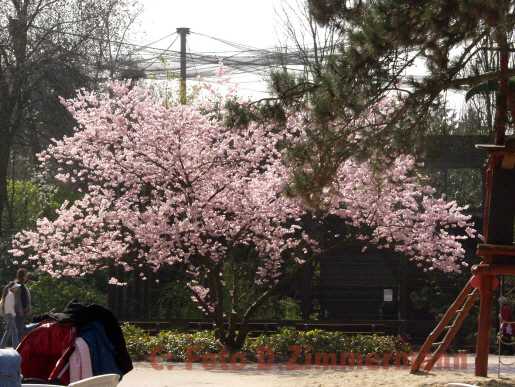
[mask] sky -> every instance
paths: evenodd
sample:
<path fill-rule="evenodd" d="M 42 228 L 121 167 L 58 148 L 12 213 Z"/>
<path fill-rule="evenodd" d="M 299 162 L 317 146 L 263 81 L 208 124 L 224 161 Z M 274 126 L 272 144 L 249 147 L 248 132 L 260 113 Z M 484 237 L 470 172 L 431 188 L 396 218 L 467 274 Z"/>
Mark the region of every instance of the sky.
<path fill-rule="evenodd" d="M 145 10 L 140 17 L 141 29 L 145 31 L 145 35 L 138 44 L 149 45 L 154 49 L 145 54 L 150 58 L 156 58 L 161 55 L 169 58 L 172 68 L 179 69 L 179 62 L 174 60 L 173 52 L 170 56 L 164 51 L 168 49 L 175 53 L 175 60 L 180 49 L 180 40 L 176 32 L 176 28 L 190 28 L 190 33 L 187 37 L 187 52 L 207 55 L 217 62 L 219 57 L 248 59 L 252 49 L 265 49 L 270 52 L 280 44 L 286 43 L 281 27 L 282 0 L 259 0 L 255 1 L 233 0 L 190 0 L 184 1 L 162 0 L 139 0 Z M 262 66 L 247 69 L 253 73 L 239 71 L 232 75 L 231 81 L 238 84 L 238 94 L 254 100 L 268 96 L 264 77 L 269 69 Z M 213 72 L 216 65 L 203 65 L 201 61 L 192 60 L 187 63 L 190 70 L 203 75 L 207 81 L 214 81 Z M 448 98 L 451 107 L 459 110 L 465 99 L 461 93 L 449 93 Z M 159 64 L 153 59 L 149 63 L 150 70 Z M 297 0 L 287 0 L 290 6 L 297 7 Z M 189 80 L 189 85 L 193 84 L 194 80 Z M 414 69 L 414 75 L 419 70 Z"/>
<path fill-rule="evenodd" d="M 185 27 L 190 28 L 192 32 L 200 33 L 206 35 L 259 48 L 265 48 L 276 44 L 275 31 L 275 24 L 274 3 L 276 7 L 280 5 L 280 0 L 261 0 L 257 1 L 227 0 L 190 0 L 184 1 L 162 0 L 139 0 L 145 9 L 141 19 L 147 32 L 149 40 L 153 41 L 172 33 L 178 28 Z"/>
<path fill-rule="evenodd" d="M 141 29 L 145 31 L 145 36 L 139 44 L 146 45 L 150 43 L 152 48 L 176 51 L 180 51 L 180 41 L 176 33 L 176 28 L 190 28 L 190 33 L 187 37 L 187 48 L 189 52 L 204 53 L 214 57 L 225 56 L 245 55 L 245 50 L 250 48 L 265 49 L 270 49 L 279 44 L 277 17 L 273 7 L 280 9 L 281 0 L 238 1 L 234 0 L 195 0 L 183 1 L 157 0 L 139 0 L 145 10 L 140 17 Z M 232 82 L 239 83 L 240 94 L 254 98 L 265 97 L 266 86 L 260 74 L 233 74 Z M 212 74 L 213 68 L 190 62 L 187 67 L 193 66 L 198 72 L 209 71 L 208 76 Z M 152 50 L 152 54 L 146 53 L 150 56 L 157 56 L 160 51 Z M 221 41 L 237 43 L 236 47 Z"/>

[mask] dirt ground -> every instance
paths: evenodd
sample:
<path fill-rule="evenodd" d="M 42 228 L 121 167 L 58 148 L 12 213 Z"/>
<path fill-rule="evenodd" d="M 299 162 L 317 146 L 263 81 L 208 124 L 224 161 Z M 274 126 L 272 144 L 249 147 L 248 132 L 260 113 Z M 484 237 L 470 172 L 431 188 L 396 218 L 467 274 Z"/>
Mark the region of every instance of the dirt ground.
<path fill-rule="evenodd" d="M 421 372 L 411 375 L 408 370 L 396 369 L 392 365 L 387 369 L 371 369 L 364 366 L 361 370 L 321 369 L 309 369 L 287 370 L 285 364 L 275 364 L 269 369 L 265 370 L 259 369 L 257 364 L 249 364 L 232 366 L 227 364 L 223 368 L 219 363 L 212 370 L 210 365 L 178 363 L 160 363 L 140 362 L 134 364 L 134 370 L 125 375 L 119 386 L 124 387 L 180 387 L 185 386 L 192 387 L 203 386 L 254 387 L 283 387 L 287 386 L 306 387 L 344 386 L 350 387 L 389 386 L 429 387 L 446 386 L 447 383 L 455 382 L 483 386 L 497 386 L 502 387 L 515 386 L 515 361 L 515 357 L 503 357 L 499 375 L 498 356 L 490 355 L 488 377 L 474 377 L 474 355 L 468 355 L 465 364 L 461 364 L 458 370 L 454 369 L 452 362 L 441 370 L 435 369 L 429 372 Z"/>

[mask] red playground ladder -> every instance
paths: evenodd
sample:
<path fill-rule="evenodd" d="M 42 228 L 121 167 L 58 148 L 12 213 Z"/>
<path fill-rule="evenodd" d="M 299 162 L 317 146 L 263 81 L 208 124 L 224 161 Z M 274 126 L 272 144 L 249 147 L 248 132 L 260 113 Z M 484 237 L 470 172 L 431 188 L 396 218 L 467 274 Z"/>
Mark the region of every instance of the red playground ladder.
<path fill-rule="evenodd" d="M 472 286 L 471 278 L 456 300 L 450 307 L 437 326 L 428 337 L 423 345 L 411 367 L 411 373 L 415 373 L 421 368 L 426 371 L 431 370 L 434 365 L 445 351 L 453 339 L 463 322 L 467 314 L 479 295 L 479 289 Z M 435 343 L 438 338 L 446 329 L 447 331 L 442 341 Z M 433 346 L 437 346 L 436 350 L 428 358 L 427 356 L 430 350 Z M 453 320 L 450 325 L 451 320 Z"/>

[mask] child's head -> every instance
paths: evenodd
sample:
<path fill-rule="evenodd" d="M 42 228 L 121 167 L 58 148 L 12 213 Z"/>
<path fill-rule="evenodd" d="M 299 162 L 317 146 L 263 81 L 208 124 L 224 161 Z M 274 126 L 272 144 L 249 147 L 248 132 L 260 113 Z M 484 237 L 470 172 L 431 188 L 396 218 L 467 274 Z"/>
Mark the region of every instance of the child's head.
<path fill-rule="evenodd" d="M 8 286 L 9 286 L 9 290 L 12 292 L 14 292 L 18 290 L 18 289 L 21 285 L 13 281 L 11 281 Z"/>
<path fill-rule="evenodd" d="M 1 299 L 4 300 L 7 295 L 9 291 L 13 292 L 17 291 L 18 287 L 20 287 L 21 286 L 13 281 L 11 281 L 4 289 Z"/>

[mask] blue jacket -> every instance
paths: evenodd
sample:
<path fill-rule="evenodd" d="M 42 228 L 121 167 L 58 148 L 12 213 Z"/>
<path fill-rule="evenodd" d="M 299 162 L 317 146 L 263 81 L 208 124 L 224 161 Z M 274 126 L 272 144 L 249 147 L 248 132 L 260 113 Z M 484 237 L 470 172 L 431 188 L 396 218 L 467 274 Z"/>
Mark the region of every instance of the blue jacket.
<path fill-rule="evenodd" d="M 123 376 L 123 372 L 117 367 L 115 359 L 116 355 L 113 344 L 109 340 L 105 332 L 104 326 L 101 321 L 93 321 L 80 327 L 78 333 L 78 337 L 81 337 L 88 345 L 90 351 L 93 376 L 108 374 L 120 374 L 120 381 Z"/>

